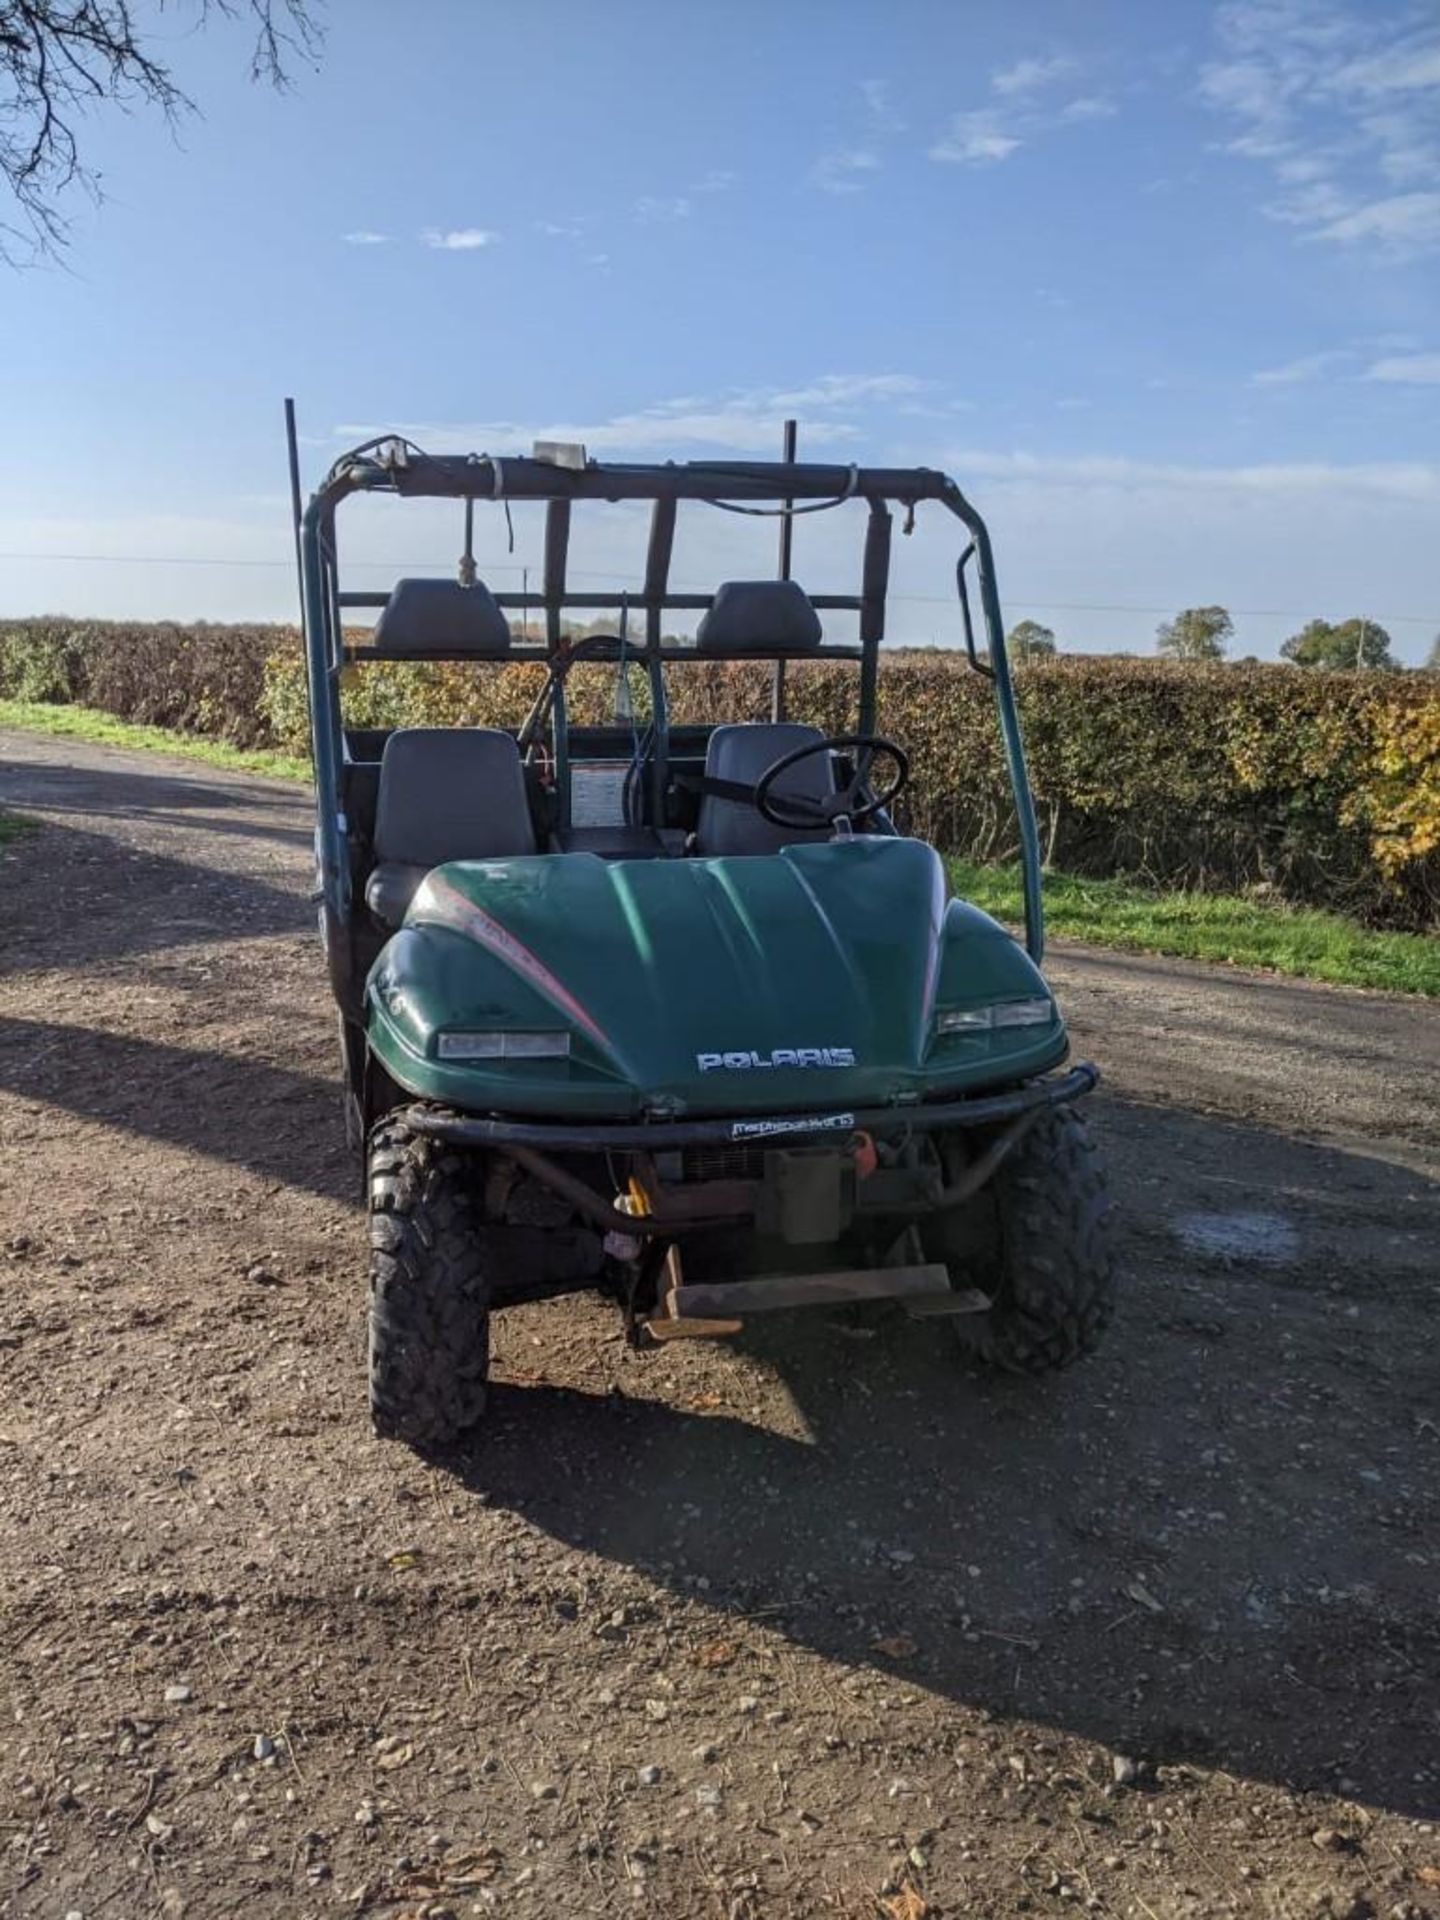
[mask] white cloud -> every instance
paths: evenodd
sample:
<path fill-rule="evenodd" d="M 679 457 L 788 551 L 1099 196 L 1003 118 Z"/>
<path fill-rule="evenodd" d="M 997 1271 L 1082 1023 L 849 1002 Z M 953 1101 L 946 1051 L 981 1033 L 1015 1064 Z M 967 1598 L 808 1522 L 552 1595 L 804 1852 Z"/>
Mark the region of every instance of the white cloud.
<path fill-rule="evenodd" d="M 1275 170 L 1278 178 L 1287 185 L 1306 186 L 1326 181 L 1331 161 L 1325 156 L 1317 153 L 1275 156 Z M 1243 138 L 1231 144 L 1230 151 L 1240 153 L 1251 152 Z M 1251 157 L 1272 157 L 1264 152 Z"/>
<path fill-rule="evenodd" d="M 662 405 L 588 421 L 490 421 L 456 424 L 431 422 L 403 423 L 396 429 L 431 452 L 493 451 L 510 454 L 527 453 L 537 438 L 583 443 L 591 454 L 634 454 L 692 447 L 777 458 L 785 415 L 783 410 L 720 405 L 711 410 L 675 411 Z M 828 445 L 855 439 L 858 430 L 840 422 L 806 422 L 806 443 Z M 337 428 L 337 437 L 352 442 L 392 429 L 352 424 Z"/>
<path fill-rule="evenodd" d="M 771 392 L 768 397 L 770 404 L 780 408 L 829 407 L 850 405 L 860 402 L 892 399 L 917 393 L 926 389 L 928 383 L 914 376 L 902 374 L 863 375 L 849 374 L 823 375 L 805 387 Z"/>
<path fill-rule="evenodd" d="M 1004 161 L 1025 144 L 1057 128 L 1105 120 L 1119 112 L 1114 99 L 1102 93 L 1078 94 L 1061 105 L 1040 101 L 1036 96 L 1076 70 L 1077 62 L 1069 56 L 1057 55 L 1046 58 L 1024 59 L 991 75 L 991 90 L 1001 97 L 1001 105 L 961 111 L 953 115 L 945 131 L 928 150 L 930 159 L 944 163 L 982 166 Z"/>
<path fill-rule="evenodd" d="M 499 242 L 501 236 L 494 231 L 473 227 L 448 230 L 429 228 L 422 231 L 420 238 L 427 247 L 438 250 L 466 252 L 485 249 Z"/>
<path fill-rule="evenodd" d="M 1440 251 L 1440 35 L 1411 16 L 1340 0 L 1230 0 L 1214 16 L 1221 57 L 1208 63 L 1200 73 L 1200 97 L 1235 126 L 1226 151 L 1264 166 L 1278 189 L 1261 207 L 1268 217 L 1295 227 L 1302 236 L 1344 246 L 1361 246 L 1379 257 L 1401 261 Z"/>
<path fill-rule="evenodd" d="M 688 198 L 681 196 L 668 197 L 642 196 L 632 204 L 632 216 L 642 224 L 661 224 L 681 221 L 691 216 L 692 204 Z"/>
<path fill-rule="evenodd" d="M 1351 63 L 1340 75 L 1342 83 L 1374 94 L 1440 87 L 1440 39 L 1427 41 L 1412 40 L 1377 56 Z"/>
<path fill-rule="evenodd" d="M 1078 97 L 1070 102 L 1060 111 L 1058 117 L 1061 122 L 1072 123 L 1113 117 L 1118 111 L 1116 104 L 1107 96 L 1090 95 Z"/>
<path fill-rule="evenodd" d="M 862 177 L 878 170 L 881 164 L 878 154 L 868 146 L 831 150 L 818 158 L 811 170 L 811 183 L 822 190 L 834 194 L 852 194 L 864 190 Z"/>
<path fill-rule="evenodd" d="M 905 123 L 894 108 L 889 81 L 872 77 L 860 82 L 859 87 L 867 114 L 876 130 L 882 132 L 900 132 L 905 130 Z"/>
<path fill-rule="evenodd" d="M 388 234 L 373 230 L 361 229 L 346 233 L 342 237 L 345 243 L 352 246 L 369 247 L 387 244 L 390 238 Z"/>
<path fill-rule="evenodd" d="M 991 73 L 991 85 L 995 91 L 1005 97 L 1030 93 L 1050 85 L 1074 70 L 1075 62 L 1070 56 L 1055 55 L 1050 57 L 1021 59 L 1009 68 Z"/>
<path fill-rule="evenodd" d="M 1376 144 L 1380 169 L 1389 185 L 1402 186 L 1434 179 L 1437 175 L 1437 151 L 1433 143 L 1427 142 L 1416 122 L 1415 116 L 1408 106 L 1400 111 L 1384 110 L 1366 115 L 1361 123 L 1363 130 Z"/>
<path fill-rule="evenodd" d="M 905 131 L 905 122 L 894 109 L 889 82 L 881 78 L 866 78 L 855 83 L 863 105 L 863 113 L 847 115 L 853 126 L 819 154 L 808 172 L 809 185 L 839 197 L 863 192 L 869 175 L 881 170 L 887 138 Z"/>
<path fill-rule="evenodd" d="M 1270 70 L 1259 61 L 1248 60 L 1211 64 L 1202 70 L 1200 81 L 1201 96 L 1212 106 L 1252 120 L 1259 126 L 1278 125 L 1283 119 L 1283 101 Z M 1258 141 L 1263 137 L 1253 133 L 1249 138 Z"/>
<path fill-rule="evenodd" d="M 1440 352 L 1386 357 L 1375 362 L 1367 372 L 1366 378 L 1373 381 L 1402 384 L 1425 385 L 1440 385 Z"/>
<path fill-rule="evenodd" d="M 336 439 L 352 444 L 388 431 L 399 431 L 431 451 L 527 451 L 536 438 L 583 442 L 592 453 L 662 452 L 685 446 L 720 448 L 737 453 L 770 456 L 778 452 L 784 420 L 803 411 L 804 440 L 810 446 L 838 446 L 861 439 L 861 427 L 844 413 L 880 403 L 894 402 L 927 390 L 927 382 L 908 374 L 825 374 L 799 387 L 742 390 L 722 395 L 688 395 L 590 421 L 435 423 L 348 424 L 335 428 Z"/>
<path fill-rule="evenodd" d="M 1356 206 L 1329 220 L 1319 231 L 1319 238 L 1342 242 L 1376 242 L 1383 253 L 1395 258 L 1409 258 L 1440 249 L 1440 190 L 1389 197 Z"/>
<path fill-rule="evenodd" d="M 1420 351 L 1426 345 L 1423 337 L 1411 332 L 1387 330 L 1365 338 L 1361 344 L 1368 349 L 1384 353 L 1407 353 Z"/>
<path fill-rule="evenodd" d="M 1019 136 L 1008 131 L 995 111 L 984 109 L 954 114 L 946 131 L 929 150 L 929 157 L 937 162 L 976 165 L 990 164 L 1005 160 L 1023 144 Z"/>
<path fill-rule="evenodd" d="M 1251 377 L 1250 384 L 1254 386 L 1289 386 L 1312 383 L 1353 357 L 1349 350 L 1321 350 L 1271 368 L 1258 370 Z"/>
<path fill-rule="evenodd" d="M 578 239 L 582 236 L 585 222 L 575 219 L 566 221 L 543 220 L 535 223 L 535 230 L 543 236 L 551 238 Z"/>
<path fill-rule="evenodd" d="M 1155 488 L 1184 493 L 1226 494 L 1236 498 L 1272 495 L 1307 497 L 1318 495 L 1354 496 L 1440 503 L 1440 466 L 1422 462 L 1378 462 L 1347 465 L 1324 463 L 1272 463 L 1227 467 L 1198 467 L 1141 461 L 1120 456 L 1048 456 L 964 448 L 953 453 L 950 469 L 964 482 L 965 474 L 978 474 L 998 482 L 1024 482 L 1063 492 L 1103 489 L 1132 494 Z"/>
<path fill-rule="evenodd" d="M 728 191 L 738 184 L 740 176 L 737 172 L 726 169 L 710 169 L 690 190 L 696 193 L 718 193 Z"/>

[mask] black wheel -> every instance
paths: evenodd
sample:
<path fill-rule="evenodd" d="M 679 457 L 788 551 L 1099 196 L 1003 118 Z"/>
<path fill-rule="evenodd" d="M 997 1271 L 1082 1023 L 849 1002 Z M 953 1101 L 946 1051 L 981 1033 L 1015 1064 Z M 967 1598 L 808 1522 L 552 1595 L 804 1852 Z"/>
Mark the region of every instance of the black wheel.
<path fill-rule="evenodd" d="M 1102 1159 L 1083 1119 L 1072 1108 L 1060 1106 L 1037 1121 L 1012 1150 L 976 1201 L 989 1215 L 982 1261 L 970 1269 L 974 1282 L 991 1295 L 994 1304 L 987 1313 L 957 1317 L 953 1323 L 963 1348 L 988 1364 L 1004 1371 L 1037 1374 L 1060 1370 L 1095 1349 L 1112 1315 L 1115 1291 L 1110 1236 L 1110 1199 Z"/>
<path fill-rule="evenodd" d="M 410 1131 L 400 1120 L 385 1119 L 373 1129 L 367 1151 L 371 1272 L 369 1315 L 370 1412 L 376 1433 L 420 1447 L 444 1445 L 475 1424 L 484 1412 L 488 1366 L 490 1287 L 476 1209 L 469 1192 L 465 1159 L 442 1143 Z"/>

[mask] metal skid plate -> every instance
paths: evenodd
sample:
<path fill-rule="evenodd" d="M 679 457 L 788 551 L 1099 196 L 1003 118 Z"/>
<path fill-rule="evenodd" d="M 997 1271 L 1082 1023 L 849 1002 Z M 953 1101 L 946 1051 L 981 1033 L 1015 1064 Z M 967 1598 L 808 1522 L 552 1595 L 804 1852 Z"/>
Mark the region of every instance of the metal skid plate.
<path fill-rule="evenodd" d="M 686 1338 L 723 1338 L 740 1331 L 745 1314 L 827 1307 L 894 1300 L 915 1318 L 947 1317 L 988 1311 L 991 1297 L 976 1289 L 955 1289 L 944 1264 L 932 1263 L 764 1277 L 687 1286 L 684 1282 L 679 1249 L 673 1245 L 666 1252 L 655 1310 L 641 1323 L 647 1336 L 657 1343 Z"/>
<path fill-rule="evenodd" d="M 683 1320 L 714 1322 L 728 1315 L 838 1306 L 889 1300 L 897 1302 L 913 1317 L 942 1317 L 987 1311 L 992 1303 L 988 1295 L 975 1289 L 953 1289 L 945 1266 L 939 1263 L 792 1275 L 776 1275 L 734 1282 L 676 1287 L 667 1302 L 671 1313 Z"/>

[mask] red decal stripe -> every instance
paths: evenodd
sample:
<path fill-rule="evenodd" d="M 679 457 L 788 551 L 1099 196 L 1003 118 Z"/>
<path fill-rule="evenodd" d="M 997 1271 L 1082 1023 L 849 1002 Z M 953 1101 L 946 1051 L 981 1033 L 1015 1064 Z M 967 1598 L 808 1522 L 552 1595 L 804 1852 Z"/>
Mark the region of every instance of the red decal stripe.
<path fill-rule="evenodd" d="M 504 924 L 468 899 L 453 885 L 432 875 L 426 879 L 411 911 L 413 920 L 431 920 L 466 934 L 507 963 L 608 1053 L 614 1052 L 604 1031 L 563 983 Z"/>

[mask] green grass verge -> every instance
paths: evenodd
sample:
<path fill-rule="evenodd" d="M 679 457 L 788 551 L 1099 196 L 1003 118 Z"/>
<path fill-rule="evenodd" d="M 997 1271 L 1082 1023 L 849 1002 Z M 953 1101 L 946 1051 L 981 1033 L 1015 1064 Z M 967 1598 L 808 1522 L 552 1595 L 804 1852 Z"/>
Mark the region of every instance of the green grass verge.
<path fill-rule="evenodd" d="M 162 752 L 195 759 L 217 767 L 309 781 L 309 762 L 300 757 L 276 751 L 243 749 L 173 729 L 130 723 L 103 711 L 85 707 L 0 699 L 0 727 L 16 727 L 123 748 Z"/>
<path fill-rule="evenodd" d="M 1091 879 L 1051 872 L 1044 883 L 1048 932 L 1089 944 L 1251 967 L 1342 985 L 1440 996 L 1440 940 L 1426 935 L 1372 931 L 1338 914 L 1220 894 L 1153 890 L 1117 879 Z M 1006 923 L 1017 924 L 1024 918 L 1019 868 L 976 867 L 952 858 L 946 862 L 954 891 Z"/>
<path fill-rule="evenodd" d="M 18 816 L 0 811 L 0 848 L 30 830 L 34 823 L 22 816 Z"/>

